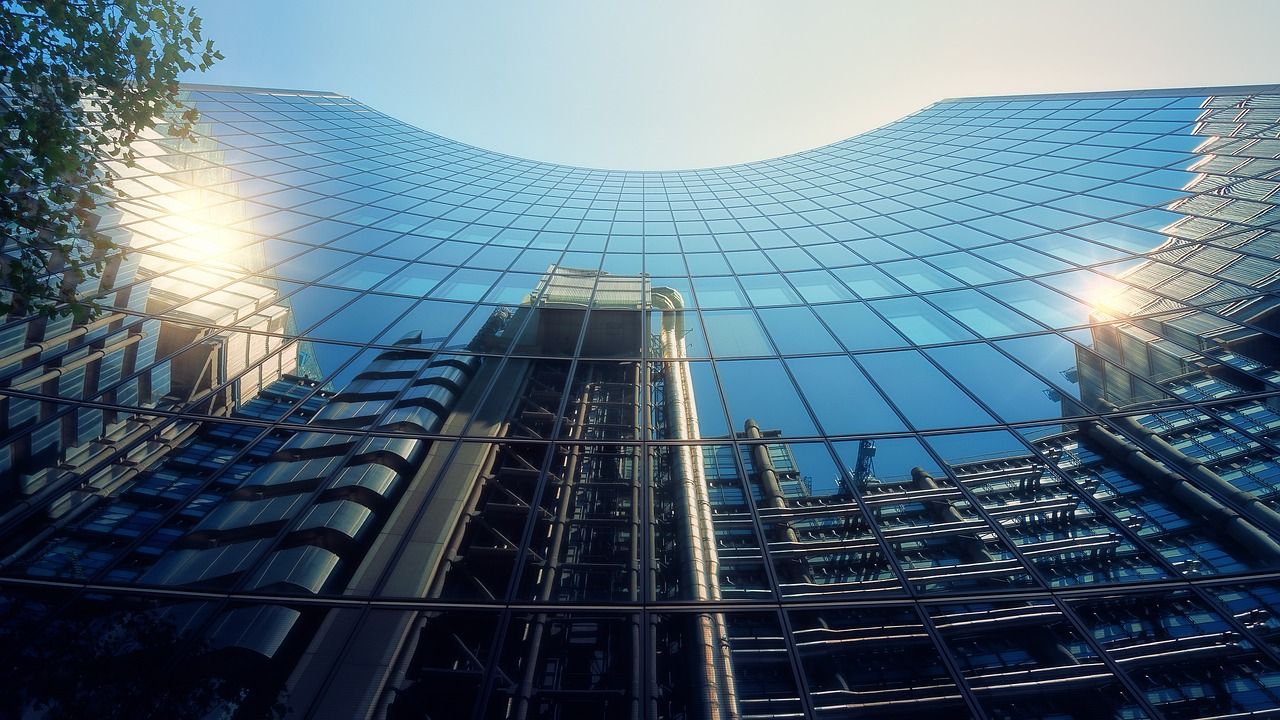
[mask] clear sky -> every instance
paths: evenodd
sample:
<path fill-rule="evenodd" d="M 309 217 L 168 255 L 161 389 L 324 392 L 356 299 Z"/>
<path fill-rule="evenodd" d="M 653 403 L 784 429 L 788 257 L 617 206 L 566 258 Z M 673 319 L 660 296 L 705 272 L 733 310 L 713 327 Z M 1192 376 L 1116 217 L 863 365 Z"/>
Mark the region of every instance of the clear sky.
<path fill-rule="evenodd" d="M 388 0 L 191 0 L 204 18 L 205 33 L 227 57 L 206 74 L 186 77 L 197 82 L 340 92 L 418 127 L 467 143 L 528 158 L 592 167 L 630 169 L 671 169 L 713 166 L 769 158 L 833 142 L 884 124 L 946 97 L 1280 82 L 1280 0 L 893 0 L 825 2 L 583 1 L 575 2 Z"/>

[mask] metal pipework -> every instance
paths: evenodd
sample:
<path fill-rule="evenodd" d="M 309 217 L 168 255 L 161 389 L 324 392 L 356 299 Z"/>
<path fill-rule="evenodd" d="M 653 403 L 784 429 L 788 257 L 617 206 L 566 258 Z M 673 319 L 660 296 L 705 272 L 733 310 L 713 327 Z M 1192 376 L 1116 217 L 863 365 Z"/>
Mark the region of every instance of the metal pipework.
<path fill-rule="evenodd" d="M 764 507 L 785 510 L 787 505 L 767 444 L 759 443 L 750 446 L 751 457 L 755 468 Z M 802 556 L 788 560 L 780 569 L 785 576 L 785 582 L 796 582 L 813 583 L 813 578 L 809 571 L 807 559 Z M 800 544 L 800 538 L 791 521 L 787 520 L 780 523 L 771 530 L 766 528 L 767 540 L 780 540 L 796 545 Z M 763 437 L 758 424 L 754 419 L 747 419 L 744 426 L 744 435 L 751 440 L 759 440 Z"/>
<path fill-rule="evenodd" d="M 101 349 L 93 350 L 86 355 L 71 362 L 66 365 L 51 368 L 38 377 L 14 383 L 9 388 L 15 390 L 23 390 L 41 385 L 48 381 L 56 379 L 73 370 L 78 369 L 103 358 L 111 353 L 136 344 L 146 337 L 146 333 L 141 332 L 130 334 Z"/>
<path fill-rule="evenodd" d="M 987 551 L 981 539 L 976 535 L 958 535 L 951 538 L 951 544 L 971 562 L 978 563 L 994 562 L 995 558 Z M 925 502 L 933 518 L 940 523 L 955 523 L 962 522 L 966 519 L 949 500 L 935 498 Z M 934 491 L 944 488 L 923 468 L 918 466 L 911 469 L 912 482 L 915 488 L 925 491 Z"/>
<path fill-rule="evenodd" d="M 720 601 L 719 564 L 701 449 L 698 445 L 680 445 L 675 448 L 678 497 L 685 512 L 685 521 L 681 527 L 681 538 L 686 548 L 692 586 L 696 601 Z M 660 345 L 665 361 L 665 400 L 668 430 L 672 439 L 700 440 L 698 417 L 684 335 L 683 299 L 675 289 L 659 287 L 651 290 L 653 305 L 663 310 Z M 739 717 L 727 630 L 722 613 L 705 613 L 697 617 L 700 651 L 703 655 L 705 695 L 708 699 L 707 716 L 716 720 L 735 720 Z"/>
<path fill-rule="evenodd" d="M 1084 436 L 1095 443 L 1103 452 L 1152 482 L 1156 488 L 1203 517 L 1209 525 L 1219 530 L 1251 554 L 1270 565 L 1280 564 L 1280 544 L 1265 530 L 1226 506 L 1179 474 L 1154 459 L 1141 448 L 1131 443 L 1097 421 L 1088 421 L 1081 424 Z"/>
<path fill-rule="evenodd" d="M 72 340 L 82 337 L 98 329 L 129 316 L 122 313 L 112 313 L 85 325 L 76 326 L 61 334 L 30 345 L 14 353 L 0 357 L 0 361 L 7 365 L 21 361 L 44 352 L 63 343 L 69 344 Z"/>
<path fill-rule="evenodd" d="M 1195 486 L 1211 495 L 1231 502 L 1241 509 L 1245 518 L 1265 531 L 1272 537 L 1280 536 L 1280 514 L 1259 498 L 1236 487 L 1201 461 L 1186 454 L 1171 444 L 1154 431 L 1140 423 L 1133 415 L 1110 417 L 1111 422 L 1137 444 L 1144 445 L 1169 464 L 1182 471 Z M 1115 405 L 1106 403 L 1105 410 L 1119 411 Z"/>

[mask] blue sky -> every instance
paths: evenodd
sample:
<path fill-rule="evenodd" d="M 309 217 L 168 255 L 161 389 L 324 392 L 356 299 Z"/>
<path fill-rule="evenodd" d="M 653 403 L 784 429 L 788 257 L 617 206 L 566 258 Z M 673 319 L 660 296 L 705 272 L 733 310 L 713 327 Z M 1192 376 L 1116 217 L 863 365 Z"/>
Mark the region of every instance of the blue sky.
<path fill-rule="evenodd" d="M 1273 0 L 1075 0 L 1064 4 L 1021 0 L 860 2 L 506 2 L 448 3 L 416 0 L 197 0 L 206 33 L 227 57 L 207 74 L 187 77 L 196 82 L 334 91 L 349 95 L 402 120 L 453 139 L 524 157 L 582 166 L 627 169 L 670 169 L 714 166 L 763 159 L 822 145 L 877 127 L 945 97 L 1280 82 L 1280 3 Z"/>

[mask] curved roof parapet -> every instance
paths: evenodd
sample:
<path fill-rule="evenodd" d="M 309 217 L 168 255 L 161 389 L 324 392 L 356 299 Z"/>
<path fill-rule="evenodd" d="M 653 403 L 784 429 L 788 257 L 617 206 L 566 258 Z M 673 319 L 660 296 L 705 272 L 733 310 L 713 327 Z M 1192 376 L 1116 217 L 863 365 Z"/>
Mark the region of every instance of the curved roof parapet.
<path fill-rule="evenodd" d="M 321 91 L 288 89 L 245 86 L 234 86 L 214 84 L 192 83 L 183 82 L 182 88 L 189 91 L 206 92 L 251 92 L 293 96 L 316 97 L 348 98 L 350 97 L 331 91 Z"/>
<path fill-rule="evenodd" d="M 218 616 L 207 635 L 212 649 L 235 647 L 246 649 L 270 659 L 274 657 L 301 616 L 301 611 L 276 605 L 260 605 L 233 609 Z"/>
<path fill-rule="evenodd" d="M 337 500 L 318 504 L 311 508 L 299 522 L 297 531 L 304 531 L 322 528 L 338 532 L 353 540 L 358 540 L 374 521 L 373 511 L 363 505 L 349 500 Z"/>
<path fill-rule="evenodd" d="M 273 539 L 261 539 L 256 541 L 239 543 L 207 549 L 180 550 L 166 554 L 152 567 L 139 578 L 139 583 L 146 585 L 184 585 L 209 581 L 238 574 L 251 568 L 268 550 L 273 543 Z"/>
<path fill-rule="evenodd" d="M 402 480 L 401 476 L 393 469 L 385 465 L 373 463 L 353 466 L 344 469 L 336 475 L 330 485 L 331 489 L 347 488 L 353 491 L 360 488 L 367 490 L 385 499 L 391 497 Z"/>
<path fill-rule="evenodd" d="M 1106 91 L 947 97 L 907 113 L 904 117 L 909 117 L 936 105 L 955 102 L 1004 100 L 1011 101 L 1040 101 L 1112 98 L 1200 96 L 1238 94 L 1280 94 L 1280 83 L 1237 86 L 1216 86 Z M 722 168 L 749 166 L 758 163 L 769 162 L 808 153 L 841 144 L 866 133 L 860 133 L 829 143 L 776 156 L 747 161 L 702 167 L 674 169 L 636 170 L 582 166 L 535 159 L 503 152 L 445 137 L 406 122 L 420 131 L 462 147 L 542 165 L 592 171 L 642 174 L 691 173 Z M 192 83 L 182 83 L 183 89 L 194 92 L 259 93 L 271 95 L 330 98 L 338 100 L 346 100 L 368 107 L 350 96 L 329 92 Z M 877 127 L 866 132 L 876 132 Z M 886 127 L 896 120 L 879 127 Z"/>
<path fill-rule="evenodd" d="M 945 102 L 1004 100 L 1066 100 L 1116 98 L 1185 96 L 1200 96 L 1234 94 L 1273 94 L 1280 93 L 1280 84 L 1260 84 L 1258 85 L 1188 87 L 1155 89 L 1115 90 L 1088 92 L 1044 93 L 1017 95 L 966 96 L 947 98 L 938 102 Z"/>
<path fill-rule="evenodd" d="M 335 553 L 316 546 L 304 545 L 273 552 L 266 564 L 245 584 L 247 589 L 253 590 L 284 586 L 302 590 L 310 594 L 318 594 L 342 560 Z"/>

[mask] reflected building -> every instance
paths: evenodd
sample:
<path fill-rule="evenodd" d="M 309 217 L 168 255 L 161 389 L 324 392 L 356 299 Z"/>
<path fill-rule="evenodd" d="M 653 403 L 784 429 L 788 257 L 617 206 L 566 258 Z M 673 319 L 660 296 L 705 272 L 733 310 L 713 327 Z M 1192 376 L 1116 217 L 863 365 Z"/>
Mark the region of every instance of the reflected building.
<path fill-rule="evenodd" d="M 1163 230 L 1169 239 L 1123 278 L 1123 285 L 1092 315 L 1093 346 L 1080 349 L 1081 396 L 1088 402 L 1105 402 L 1123 406 L 1173 395 L 1195 398 L 1226 397 L 1236 393 L 1276 390 L 1276 347 L 1264 330 L 1275 330 L 1275 298 L 1267 293 L 1280 279 L 1272 259 L 1277 255 L 1273 233 L 1268 231 L 1280 218 L 1265 200 L 1275 193 L 1275 166 L 1267 152 L 1275 142 L 1273 108 L 1244 96 L 1229 95 L 1211 98 L 1192 134 L 1205 138 L 1196 152 L 1201 158 L 1189 168 L 1197 174 L 1186 186 L 1187 196 L 1168 207 L 1184 216 Z"/>
<path fill-rule="evenodd" d="M 124 717 L 159 713 L 314 718 L 748 718 L 781 717 L 1187 718 L 1265 715 L 1280 709 L 1280 528 L 1276 306 L 1280 93 L 1278 86 L 948 100 L 844 143 L 757 163 L 694 171 L 628 172 L 562 167 L 492 153 L 421 132 L 337 94 L 190 86 L 204 123 L 194 146 L 153 139 L 105 228 L 134 250 L 112 261 L 104 284 L 83 287 L 111 310 L 90 323 L 11 317 L 1 324 L 0 394 L 8 461 L 0 539 L 0 648 L 11 672 L 4 711 L 34 715 L 37 701 Z M 36 679 L 56 665 L 101 668 L 92 681 L 50 692 Z M 104 651 L 49 640 L 70 635 L 107 638 Z"/>

